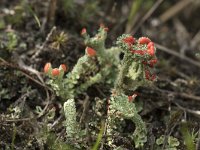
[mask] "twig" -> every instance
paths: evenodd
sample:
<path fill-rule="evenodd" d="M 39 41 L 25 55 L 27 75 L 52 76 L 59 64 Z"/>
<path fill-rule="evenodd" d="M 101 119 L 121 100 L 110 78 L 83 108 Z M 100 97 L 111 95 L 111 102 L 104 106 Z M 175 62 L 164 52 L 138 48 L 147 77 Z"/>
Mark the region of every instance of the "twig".
<path fill-rule="evenodd" d="M 43 84 L 39 81 L 35 79 L 32 77 L 31 78 L 31 74 L 30 76 L 28 70 L 26 70 L 18 66 L 13 64 L 6 61 L 2 58 L 0 56 L 0 62 L 3 62 L 1 63 L 0 64 L 1 65 L 6 66 L 17 70 L 21 71 L 21 73 L 34 82 L 39 85 L 43 87 L 48 88 L 48 90 L 52 90 L 51 89 Z"/>
<path fill-rule="evenodd" d="M 190 63 L 191 64 L 197 67 L 200 67 L 200 63 L 189 58 L 187 56 L 181 55 L 174 50 L 170 49 L 166 47 L 156 43 L 157 44 L 155 44 L 157 48 L 167 53 L 175 56 Z"/>
<path fill-rule="evenodd" d="M 55 25 L 50 31 L 47 36 L 44 43 L 42 45 L 38 50 L 37 52 L 36 50 L 36 52 L 32 57 L 31 59 L 36 59 L 42 52 L 47 43 L 50 39 L 50 38 L 55 30 L 56 30 L 56 29 Z"/>
<path fill-rule="evenodd" d="M 42 111 L 38 116 L 37 118 L 39 118 L 43 116 L 45 111 L 46 111 L 50 102 L 50 98 L 48 90 L 51 91 L 53 91 L 47 86 L 46 86 L 42 78 L 38 78 L 42 81 L 41 82 L 35 79 L 29 75 L 29 73 L 30 71 L 20 67 L 14 64 L 12 64 L 6 61 L 2 58 L 0 56 L 0 62 L 3 62 L 1 63 L 0 64 L 0 65 L 4 65 L 10 67 L 14 69 L 16 69 L 20 71 L 21 71 L 21 73 L 34 82 L 39 85 L 43 87 L 44 87 L 44 89 L 46 93 L 47 98 L 46 99 L 47 103 Z M 34 73 L 36 72 L 32 72 L 30 73 Z M 37 73 L 38 75 L 38 72 Z"/>
<path fill-rule="evenodd" d="M 27 70 L 32 73 L 36 75 L 41 82 L 41 83 L 44 87 L 44 89 L 46 93 L 46 100 L 47 102 L 44 108 L 40 114 L 39 114 L 37 118 L 38 118 L 42 117 L 45 113 L 45 112 L 47 109 L 50 102 L 50 100 L 49 91 L 47 91 L 52 89 L 47 89 L 47 87 L 43 79 L 38 71 L 33 68 L 30 67 L 26 65 L 25 64 L 20 58 L 18 61 L 19 68 L 20 67 L 26 70 Z"/>
<path fill-rule="evenodd" d="M 170 91 L 157 88 L 156 89 L 156 90 L 162 93 L 166 93 L 171 94 L 175 96 L 178 96 L 184 98 L 191 99 L 196 101 L 200 101 L 200 96 L 191 95 L 186 93 L 181 93 Z"/>
<path fill-rule="evenodd" d="M 171 7 L 172 8 L 167 9 L 167 11 L 160 15 L 159 19 L 161 22 L 162 23 L 166 22 L 168 20 L 174 16 L 185 8 L 193 2 L 193 0 L 183 0 L 176 3 L 176 4 Z"/>
<path fill-rule="evenodd" d="M 141 20 L 133 30 L 132 33 L 134 35 L 141 25 L 149 18 L 158 7 L 164 0 L 158 0 L 151 8 Z"/>
<path fill-rule="evenodd" d="M 50 0 L 49 3 L 47 15 L 47 22 L 46 23 L 54 24 L 56 11 L 57 7 L 57 0 Z"/>
<path fill-rule="evenodd" d="M 181 109 L 187 112 L 198 116 L 199 118 L 200 116 L 200 110 L 194 110 L 188 109 L 183 107 L 177 103 L 174 102 L 175 105 Z"/>
<path fill-rule="evenodd" d="M 32 97 L 30 96 L 37 93 L 37 91 L 38 90 L 34 89 L 30 91 L 28 89 L 27 92 L 23 94 L 16 100 L 15 101 L 13 105 L 13 107 L 14 107 L 18 106 L 20 109 L 22 113 L 25 108 L 25 104 L 27 100 L 28 97 Z"/>
<path fill-rule="evenodd" d="M 62 114 L 60 117 L 56 119 L 50 127 L 50 130 L 53 130 L 54 127 L 59 124 L 63 122 L 61 121 L 65 118 L 64 117 Z"/>
<path fill-rule="evenodd" d="M 178 121 L 179 123 L 182 117 L 182 113 L 183 115 L 182 111 L 178 110 L 180 111 L 178 111 L 174 114 L 171 115 L 170 119 L 167 124 L 167 129 L 166 129 L 163 143 L 162 150 L 167 149 L 165 147 L 167 143 L 167 141 L 170 136 L 174 130 L 178 123 Z"/>
<path fill-rule="evenodd" d="M 104 97 L 106 97 L 106 95 L 101 91 L 103 90 L 100 90 L 98 86 L 95 86 L 95 87 L 100 94 Z"/>
<path fill-rule="evenodd" d="M 1 120 L 3 122 L 19 122 L 28 121 L 32 119 L 35 119 L 33 118 L 22 118 L 20 119 L 13 119 Z"/>
<path fill-rule="evenodd" d="M 82 123 L 83 123 L 84 119 L 85 121 L 87 110 L 88 112 L 89 104 L 90 104 L 89 97 L 87 94 L 86 97 L 83 103 L 83 111 L 79 122 Z"/>

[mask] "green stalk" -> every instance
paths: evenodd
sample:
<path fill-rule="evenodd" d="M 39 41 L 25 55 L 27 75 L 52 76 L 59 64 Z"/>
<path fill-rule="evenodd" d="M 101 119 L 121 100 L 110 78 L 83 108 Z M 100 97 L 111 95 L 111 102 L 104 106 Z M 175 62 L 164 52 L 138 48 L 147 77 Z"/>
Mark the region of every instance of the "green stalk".
<path fill-rule="evenodd" d="M 124 79 L 127 73 L 128 73 L 129 67 L 127 67 L 131 65 L 131 63 L 130 59 L 127 53 L 126 52 L 122 61 L 122 67 L 121 65 L 120 71 L 118 77 L 116 81 L 116 83 L 115 87 L 116 93 L 120 93 L 123 92 L 123 87 Z"/>
<path fill-rule="evenodd" d="M 98 150 L 99 146 L 103 136 L 104 128 L 104 122 L 102 122 L 101 128 L 96 141 L 94 146 L 93 146 L 92 150 Z"/>

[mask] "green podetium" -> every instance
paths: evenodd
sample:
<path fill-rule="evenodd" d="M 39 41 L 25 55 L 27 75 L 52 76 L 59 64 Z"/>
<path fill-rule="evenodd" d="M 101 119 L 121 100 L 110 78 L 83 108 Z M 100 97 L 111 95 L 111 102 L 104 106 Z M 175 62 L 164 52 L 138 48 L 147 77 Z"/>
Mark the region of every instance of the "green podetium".
<path fill-rule="evenodd" d="M 155 55 L 156 50 L 152 41 L 146 37 L 142 37 L 137 40 L 131 36 L 126 34 L 118 38 L 117 43 L 117 47 L 105 48 L 105 40 L 107 36 L 107 30 L 109 29 L 101 25 L 97 33 L 94 37 L 90 37 L 87 33 L 86 29 L 83 29 L 81 33 L 85 40 L 86 47 L 85 51 L 85 55 L 80 58 L 74 68 L 64 77 L 64 72 L 66 71 L 66 67 L 60 66 L 58 70 L 57 68 L 52 69 L 50 63 L 44 70 L 51 78 L 49 83 L 60 97 L 65 101 L 64 106 L 64 112 L 66 119 L 66 129 L 68 137 L 74 137 L 78 129 L 76 119 L 76 111 L 74 99 L 77 95 L 87 90 L 87 88 L 96 83 L 102 82 L 111 84 L 115 84 L 112 95 L 109 100 L 108 119 L 107 131 L 108 137 L 108 143 L 111 147 L 115 147 L 112 140 L 110 137 L 113 133 L 119 122 L 119 120 L 128 119 L 135 123 L 136 128 L 133 134 L 129 136 L 134 140 L 136 148 L 143 146 L 146 141 L 146 136 L 147 132 L 145 124 L 138 113 L 139 111 L 132 99 L 134 99 L 135 95 L 127 97 L 126 92 L 129 91 L 133 91 L 142 85 L 148 85 L 152 81 L 156 79 L 156 77 L 152 70 L 157 62 L 157 59 Z M 123 51 L 124 55 L 120 65 L 119 54 Z M 119 70 L 118 76 L 116 77 L 118 70 Z"/>
<path fill-rule="evenodd" d="M 107 48 L 105 46 L 105 41 L 107 37 L 108 28 L 101 24 L 97 34 L 95 36 L 91 37 L 87 33 L 86 29 L 84 27 L 82 30 L 81 34 L 84 38 L 85 45 L 92 48 L 96 50 L 97 56 L 96 54 L 98 64 L 99 66 L 99 72 L 102 76 L 102 81 L 104 81 L 111 84 L 114 83 L 118 69 L 119 68 L 117 68 L 120 61 L 119 56 L 121 51 L 119 47 L 115 47 Z"/>
<path fill-rule="evenodd" d="M 76 112 L 75 103 L 74 99 L 68 99 L 64 104 L 63 109 L 64 107 L 64 113 L 66 120 L 64 124 L 66 128 L 67 137 L 71 137 L 70 138 L 78 136 L 80 131 L 78 125 L 78 124 L 76 120 Z"/>
<path fill-rule="evenodd" d="M 130 99 L 134 99 L 135 95 L 131 96 L 131 98 L 127 96 L 124 94 L 114 96 L 113 94 L 109 101 L 108 118 L 107 133 L 109 138 L 114 133 L 113 131 L 117 128 L 117 124 L 124 119 L 128 119 L 132 121 L 135 125 L 136 128 L 135 129 L 134 133 L 130 135 L 133 140 L 134 140 L 135 146 L 136 148 L 140 147 L 144 146 L 143 145 L 147 140 L 147 132 L 145 124 L 142 119 L 140 115 L 139 116 L 138 111 L 135 106 L 135 102 L 134 104 Z M 108 138 L 108 143 L 111 147 L 113 144 L 112 139 Z"/>
<path fill-rule="evenodd" d="M 96 83 L 103 82 L 110 84 L 114 83 L 114 81 L 116 74 L 117 70 L 117 66 L 119 62 L 119 57 L 120 49 L 117 47 L 112 47 L 108 49 L 105 48 L 105 40 L 107 36 L 107 31 L 108 29 L 101 25 L 99 29 L 97 34 L 93 37 L 91 37 L 86 33 L 86 29 L 83 29 L 81 34 L 85 39 L 85 45 L 87 46 L 85 50 L 85 55 L 80 58 L 79 59 L 76 64 L 73 68 L 71 72 L 65 75 L 67 76 L 62 76 L 62 80 L 57 80 L 60 79 L 60 75 L 58 78 L 53 78 L 48 82 L 53 88 L 56 92 L 58 96 L 59 96 L 65 101 L 70 98 L 74 98 L 79 94 L 87 90 L 87 88 Z"/>
<path fill-rule="evenodd" d="M 125 35 L 125 34 L 118 38 L 117 44 L 121 49 L 124 55 L 120 68 L 117 80 L 112 94 L 109 100 L 108 117 L 108 122 L 107 131 L 108 137 L 114 133 L 114 129 L 116 129 L 118 123 L 119 125 L 119 120 L 128 119 L 134 122 L 136 128 L 134 132 L 131 136 L 133 138 L 136 148 L 142 147 L 147 140 L 147 130 L 145 124 L 142 119 L 138 112 L 137 108 L 135 107 L 135 103 L 132 102 L 135 96 L 128 97 L 125 92 L 129 90 L 135 90 L 139 86 L 148 84 L 150 80 L 151 81 L 155 80 L 155 74 L 152 74 L 152 69 L 157 61 L 155 54 L 155 48 L 153 42 L 149 39 L 145 37 L 140 38 L 137 40 L 130 35 Z M 108 138 L 108 144 L 112 147 L 117 147 L 113 143 L 112 139 Z"/>
<path fill-rule="evenodd" d="M 134 90 L 138 87 L 142 85 L 148 85 L 147 81 L 152 81 L 156 79 L 156 75 L 152 73 L 153 66 L 157 63 L 157 59 L 155 55 L 156 49 L 155 51 L 154 43 L 149 39 L 145 37 L 142 37 L 137 40 L 131 36 L 127 34 L 125 34 L 120 37 L 119 37 L 117 41 L 117 45 L 121 48 L 123 53 L 124 53 L 124 57 L 121 64 L 120 70 L 117 81 L 116 82 L 115 88 L 118 92 L 122 92 L 124 90 Z"/>
<path fill-rule="evenodd" d="M 87 33 L 86 29 L 84 27 L 82 30 L 81 34 L 84 38 L 85 45 L 87 46 L 85 50 L 86 54 L 78 60 L 77 64 L 74 67 L 72 71 L 67 76 L 66 80 L 72 88 L 71 96 L 75 96 L 87 90 L 87 88 L 96 83 L 105 82 L 109 84 L 114 84 L 115 80 L 119 62 L 120 48 L 118 47 L 105 48 L 105 41 L 107 37 L 107 34 L 108 28 L 104 27 L 104 25 L 100 25 L 98 32 L 95 36 L 91 37 Z M 81 77 L 82 79 L 79 78 Z"/>

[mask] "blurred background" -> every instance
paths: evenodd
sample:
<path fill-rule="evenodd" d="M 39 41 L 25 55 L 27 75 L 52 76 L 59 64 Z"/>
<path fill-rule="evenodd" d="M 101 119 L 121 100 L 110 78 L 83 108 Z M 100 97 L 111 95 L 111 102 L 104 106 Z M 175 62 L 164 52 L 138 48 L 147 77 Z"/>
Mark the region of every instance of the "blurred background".
<path fill-rule="evenodd" d="M 181 135 L 181 120 L 187 124 L 183 133 L 198 133 L 199 128 L 200 106 L 200 0 L 95 0 L 10 0 L 0 0 L 0 111 L 1 115 L 0 124 L 0 147 L 5 148 L 13 142 L 13 137 L 17 136 L 13 149 L 30 148 L 41 149 L 41 142 L 45 143 L 48 150 L 48 137 L 39 138 L 41 130 L 46 133 L 42 120 L 40 117 L 32 122 L 22 118 L 29 118 L 35 114 L 36 106 L 49 109 L 52 107 L 59 110 L 59 105 L 55 100 L 59 98 L 47 88 L 45 88 L 42 72 L 45 63 L 50 62 L 56 66 L 62 63 L 68 64 L 70 71 L 77 61 L 84 53 L 85 46 L 82 38 L 80 34 L 82 28 L 86 28 L 89 34 L 94 35 L 99 27 L 102 23 L 109 28 L 108 37 L 106 41 L 106 46 L 109 47 L 115 44 L 117 37 L 124 33 L 130 34 L 137 38 L 143 36 L 148 37 L 156 43 L 158 63 L 156 71 L 158 75 L 158 81 L 151 87 L 137 89 L 141 94 L 140 100 L 144 100 L 144 108 L 141 114 L 149 123 L 149 130 L 158 134 L 169 133 L 178 137 L 181 142 L 180 147 L 184 149 L 183 137 Z M 27 112 L 18 117 L 18 119 L 9 121 L 11 116 L 17 112 L 15 106 L 23 107 L 23 111 Z M 52 139 L 58 139 L 62 136 L 61 127 L 56 129 Z M 105 95 L 109 95 L 106 87 L 102 91 Z M 176 114 L 171 117 L 172 112 Z M 165 120 L 170 120 L 167 124 Z M 15 126 L 13 128 L 13 122 L 15 122 Z M 96 92 L 98 97 L 98 89 Z M 90 91 L 87 92 L 92 95 Z"/>

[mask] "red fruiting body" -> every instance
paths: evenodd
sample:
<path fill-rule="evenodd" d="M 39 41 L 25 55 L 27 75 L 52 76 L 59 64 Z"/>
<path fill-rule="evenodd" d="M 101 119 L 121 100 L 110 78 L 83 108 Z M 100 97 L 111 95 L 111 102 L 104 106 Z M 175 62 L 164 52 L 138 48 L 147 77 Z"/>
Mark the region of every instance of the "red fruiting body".
<path fill-rule="evenodd" d="M 148 80 L 154 81 L 156 79 L 156 75 L 155 74 L 151 75 L 149 70 L 145 70 L 145 78 Z"/>
<path fill-rule="evenodd" d="M 153 66 L 157 63 L 157 59 L 151 59 L 151 60 L 147 62 L 148 61 L 143 61 L 141 62 L 145 65 L 148 65 L 150 67 L 155 67 Z"/>
<path fill-rule="evenodd" d="M 149 42 L 151 43 L 148 43 L 147 48 L 154 47 L 154 43 L 153 42 Z"/>
<path fill-rule="evenodd" d="M 135 39 L 131 36 L 124 38 L 123 41 L 128 44 L 131 45 L 135 43 Z"/>
<path fill-rule="evenodd" d="M 148 65 L 151 67 L 152 67 L 157 63 L 157 59 L 153 59 L 149 61 Z"/>
<path fill-rule="evenodd" d="M 83 35 L 87 32 L 86 29 L 87 28 L 83 28 L 81 31 L 81 35 Z"/>
<path fill-rule="evenodd" d="M 146 65 L 148 64 L 147 61 L 142 61 L 143 64 Z"/>
<path fill-rule="evenodd" d="M 58 76 L 60 73 L 59 69 L 58 68 L 54 68 L 52 71 L 52 75 L 54 76 Z"/>
<path fill-rule="evenodd" d="M 132 102 L 133 98 L 132 96 L 128 96 L 128 101 L 131 102 Z"/>
<path fill-rule="evenodd" d="M 152 46 L 147 49 L 147 53 L 151 56 L 154 56 L 155 52 L 154 46 Z"/>
<path fill-rule="evenodd" d="M 140 39 L 139 37 L 138 43 L 141 44 L 147 44 L 151 42 L 151 40 L 149 38 L 145 37 L 141 37 Z"/>
<path fill-rule="evenodd" d="M 87 47 L 86 50 L 86 52 L 89 57 L 92 57 L 96 55 L 96 51 L 93 49 L 89 47 Z"/>
<path fill-rule="evenodd" d="M 147 51 L 141 50 L 132 50 L 130 51 L 134 54 L 144 55 L 146 52 Z"/>
<path fill-rule="evenodd" d="M 65 73 L 67 70 L 67 66 L 65 64 L 61 64 L 60 66 Z"/>
<path fill-rule="evenodd" d="M 150 80 L 150 74 L 149 70 L 145 70 L 145 78 L 148 80 Z"/>
<path fill-rule="evenodd" d="M 109 28 L 107 26 L 106 28 L 105 26 L 104 31 L 108 32 Z"/>
<path fill-rule="evenodd" d="M 151 79 L 153 82 L 156 78 L 156 75 L 154 73 L 151 77 Z"/>
<path fill-rule="evenodd" d="M 44 67 L 44 72 L 47 73 L 48 73 L 48 72 L 51 67 L 51 63 L 46 63 Z"/>
<path fill-rule="evenodd" d="M 137 94 L 135 92 L 132 96 L 128 96 L 128 101 L 131 102 L 137 97 Z"/>

